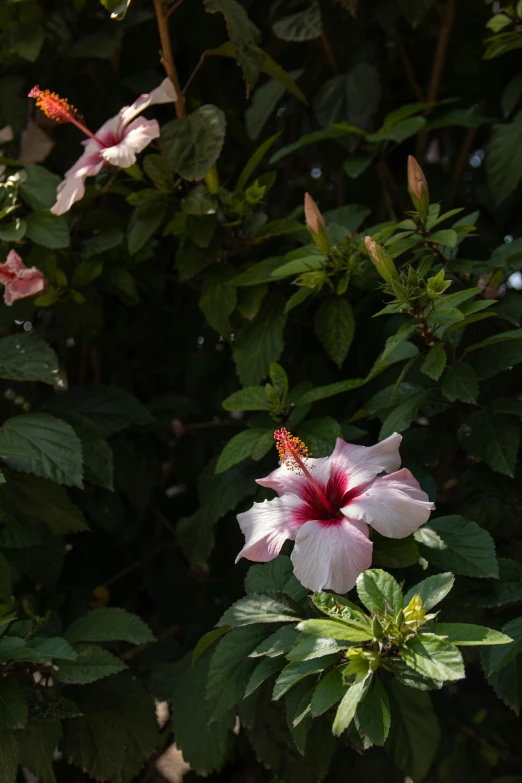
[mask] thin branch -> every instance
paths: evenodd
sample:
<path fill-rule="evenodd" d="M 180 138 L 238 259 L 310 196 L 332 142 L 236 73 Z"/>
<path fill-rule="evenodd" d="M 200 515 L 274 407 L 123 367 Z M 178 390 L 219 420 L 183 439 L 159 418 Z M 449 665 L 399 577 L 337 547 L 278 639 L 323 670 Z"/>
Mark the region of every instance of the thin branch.
<path fill-rule="evenodd" d="M 413 93 L 419 101 L 423 102 L 424 98 L 422 90 L 416 78 L 412 64 L 404 44 L 397 30 L 395 30 L 393 35 L 397 50 L 399 54 L 403 68 Z"/>
<path fill-rule="evenodd" d="M 392 198 L 389 187 L 390 182 L 387 169 L 387 164 L 382 158 L 377 164 L 376 168 L 380 180 L 382 192 L 390 220 L 396 220 L 397 216 L 394 207 Z"/>
<path fill-rule="evenodd" d="M 168 18 L 183 2 L 183 0 L 177 0 L 169 9 L 166 15 L 167 15 Z"/>
<path fill-rule="evenodd" d="M 161 45 L 161 61 L 168 77 L 172 82 L 176 91 L 177 95 L 175 102 L 175 107 L 178 118 L 186 116 L 185 105 L 185 97 L 181 90 L 176 67 L 173 55 L 168 20 L 168 13 L 162 0 L 153 0 L 157 21 Z"/>
<path fill-rule="evenodd" d="M 466 165 L 478 131 L 478 126 L 469 129 L 464 138 L 452 175 L 452 181 L 456 182 L 459 181 Z M 484 102 L 482 101 L 478 108 L 481 113 L 484 107 Z"/>
<path fill-rule="evenodd" d="M 455 0 L 447 0 L 446 5 L 441 7 L 439 12 L 441 20 L 438 42 L 433 63 L 431 76 L 426 98 L 428 103 L 434 103 L 438 95 L 441 80 L 446 60 L 448 46 L 452 31 L 455 18 L 455 10 L 456 4 Z M 424 159 L 428 141 L 428 133 L 425 131 L 418 136 L 417 145 L 416 156 L 421 164 Z"/>
<path fill-rule="evenodd" d="M 323 27 L 321 34 L 321 41 L 323 49 L 331 67 L 335 74 L 340 74 L 340 69 L 332 49 L 328 36 L 326 32 Z"/>
<path fill-rule="evenodd" d="M 199 60 L 196 66 L 191 74 L 188 79 L 183 89 L 183 95 L 187 94 L 186 93 L 188 88 L 204 63 L 207 55 L 207 51 L 204 51 L 201 55 Z"/>

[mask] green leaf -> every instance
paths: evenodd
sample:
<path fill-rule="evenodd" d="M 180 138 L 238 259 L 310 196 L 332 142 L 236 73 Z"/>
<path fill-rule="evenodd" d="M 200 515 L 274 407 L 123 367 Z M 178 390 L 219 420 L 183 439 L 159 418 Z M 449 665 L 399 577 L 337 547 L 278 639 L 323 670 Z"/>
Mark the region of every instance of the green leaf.
<path fill-rule="evenodd" d="M 64 488 L 46 480 L 23 474 L 9 473 L 8 482 L 2 489 L 2 501 L 4 509 L 12 512 L 21 522 L 26 520 L 32 524 L 38 525 L 43 522 L 55 535 L 63 535 L 69 533 L 87 531 L 89 528 L 80 509 L 71 502 Z"/>
<path fill-rule="evenodd" d="M 396 615 L 403 607 L 403 598 L 401 590 L 395 579 L 388 573 L 379 569 L 373 569 L 362 573 L 358 578 L 356 584 L 357 591 L 359 598 L 365 607 L 372 613 L 385 614 L 392 614 Z"/>
<path fill-rule="evenodd" d="M 280 399 L 285 400 L 289 389 L 288 376 L 284 369 L 277 363 L 274 362 L 270 364 L 269 370 L 269 374 L 272 384 Z"/>
<path fill-rule="evenodd" d="M 365 677 L 351 685 L 343 697 L 340 703 L 335 716 L 332 728 L 332 732 L 334 736 L 339 736 L 347 729 L 354 718 L 359 704 L 364 697 L 371 681 L 371 674 L 370 677 Z"/>
<path fill-rule="evenodd" d="M 425 579 L 408 590 L 404 598 L 405 605 L 408 605 L 414 596 L 419 595 L 423 604 L 428 610 L 432 608 L 445 598 L 452 588 L 454 583 L 454 576 L 451 572 L 433 575 Z"/>
<path fill-rule="evenodd" d="M 462 646 L 489 645 L 506 645 L 513 640 L 506 634 L 487 627 L 465 623 L 437 623 L 435 629 L 436 635 L 445 637 L 447 641 L 455 645 Z M 521 645 L 520 649 L 522 649 L 522 636 L 521 639 Z"/>
<path fill-rule="evenodd" d="M 280 554 L 277 558 L 266 563 L 251 566 L 245 579 L 245 591 L 250 594 L 255 593 L 264 593 L 270 591 L 276 591 L 284 593 L 297 601 L 303 598 L 308 592 L 298 581 L 294 575 L 293 570 L 293 566 L 289 557 Z"/>
<path fill-rule="evenodd" d="M 429 633 L 420 633 L 401 647 L 400 654 L 404 661 L 415 671 L 428 678 L 442 682 L 456 681 L 465 677 L 464 665 L 461 654 L 454 645 L 441 639 L 437 635 Z"/>
<path fill-rule="evenodd" d="M 311 419 L 307 419 L 303 424 L 298 427 L 298 433 L 300 437 L 308 446 L 313 457 L 326 457 L 330 455 L 334 449 L 337 438 L 341 438 L 343 433 L 341 426 L 336 420 L 328 416 L 324 416 Z"/>
<path fill-rule="evenodd" d="M 212 658 L 208 655 L 203 655 L 193 668 L 188 667 L 181 678 L 172 700 L 172 725 L 178 747 L 182 750 L 184 759 L 199 775 L 207 775 L 223 766 L 229 754 L 233 729 L 236 722 L 236 710 L 231 710 L 209 723 L 205 702 L 203 696 L 207 683 Z"/>
<path fill-rule="evenodd" d="M 67 411 L 63 417 L 72 426 L 82 443 L 84 466 L 84 477 L 86 482 L 108 489 L 113 489 L 113 475 L 114 471 L 112 450 L 107 441 L 102 438 L 98 429 L 87 417 Z"/>
<path fill-rule="evenodd" d="M 98 646 L 90 644 L 80 644 L 76 646 L 77 657 L 75 661 L 61 663 L 55 674 L 55 679 L 66 684 L 77 684 L 82 685 L 91 683 L 120 672 L 127 668 L 121 660 L 111 653 Z"/>
<path fill-rule="evenodd" d="M 432 706 L 430 696 L 425 692 L 401 685 L 397 681 L 392 681 L 389 692 L 392 719 L 390 730 L 386 744 L 386 749 L 397 767 L 420 783 L 428 773 L 435 756 L 440 736 L 440 730 L 437 718 Z"/>
<path fill-rule="evenodd" d="M 283 593 L 277 592 L 269 593 L 253 593 L 235 602 L 222 616 L 218 622 L 218 626 L 228 625 L 236 627 L 259 623 L 284 622 L 294 622 L 298 619 L 302 618 L 303 614 L 301 607 L 292 599 Z"/>
<path fill-rule="evenodd" d="M 0 338 L 0 378 L 21 381 L 39 381 L 52 385 L 62 385 L 59 375 L 59 368 L 57 356 L 48 344 L 36 337 L 21 333 L 14 335 Z"/>
<path fill-rule="evenodd" d="M 338 703 L 346 691 L 347 687 L 343 679 L 343 671 L 342 667 L 336 667 L 327 673 L 319 682 L 315 688 L 310 705 L 312 717 L 318 717 L 326 712 L 337 703 Z"/>
<path fill-rule="evenodd" d="M 484 460 L 491 468 L 497 472 L 513 477 L 520 441 L 520 426 L 507 416 L 499 414 L 483 409 L 474 413 L 466 419 L 459 429 L 459 440 L 462 446 L 471 456 Z"/>
<path fill-rule="evenodd" d="M 20 689 L 14 680 L 5 677 L 0 680 L 0 725 L 5 726 L 10 729 L 16 729 L 25 727 L 28 715 L 27 707 L 25 699 Z"/>
<path fill-rule="evenodd" d="M 71 281 L 73 288 L 81 288 L 91 283 L 101 275 L 103 271 L 103 261 L 95 259 L 82 261 L 75 267 Z"/>
<path fill-rule="evenodd" d="M 423 390 L 413 395 L 406 400 L 394 408 L 385 419 L 379 433 L 379 440 L 384 440 L 395 432 L 401 432 L 409 428 L 413 419 L 414 419 L 420 406 L 426 398 L 426 391 Z"/>
<path fill-rule="evenodd" d="M 522 154 L 520 148 L 519 141 L 522 130 L 522 111 L 519 111 L 510 123 L 494 126 L 491 136 L 486 157 L 486 171 L 490 188 L 497 205 L 503 202 L 517 186 L 522 176 Z"/>
<path fill-rule="evenodd" d="M 101 434 L 107 437 L 130 426 L 148 426 L 154 421 L 146 408 L 131 393 L 120 387 L 97 384 L 92 386 L 77 386 L 61 394 L 54 397 L 48 407 L 52 407 L 56 412 L 69 411 L 80 414 L 91 420 L 98 428 Z"/>
<path fill-rule="evenodd" d="M 58 249 L 68 247 L 70 243 L 69 229 L 66 221 L 63 216 L 56 216 L 45 210 L 38 210 L 31 213 L 25 218 L 26 224 L 26 238 L 38 245 L 51 249 Z"/>
<path fill-rule="evenodd" d="M 282 40 L 293 42 L 303 42 L 313 40 L 319 38 L 322 32 L 322 24 L 321 13 L 318 2 L 313 1 L 305 10 L 284 17 L 280 19 L 272 25 L 273 33 Z"/>
<path fill-rule="evenodd" d="M 325 129 L 333 123 L 350 123 L 357 127 L 359 134 L 361 128 L 365 128 L 378 106 L 381 95 L 380 77 L 376 68 L 367 62 L 358 61 L 349 71 L 334 77 L 322 83 L 322 88 L 314 103 L 315 110 L 319 124 Z"/>
<path fill-rule="evenodd" d="M 422 527 L 414 536 L 421 549 L 421 554 L 430 562 L 442 569 L 467 576 L 498 578 L 498 567 L 493 540 L 488 532 L 484 530 L 474 522 L 457 515 L 436 518 Z"/>
<path fill-rule="evenodd" d="M 134 644 L 143 644 L 154 640 L 154 636 L 146 624 L 136 615 L 119 608 L 110 608 L 106 607 L 93 610 L 78 618 L 70 625 L 64 635 L 70 643 L 83 642 L 125 641 Z"/>
<path fill-rule="evenodd" d="M 204 0 L 206 11 L 210 13 L 222 13 L 225 19 L 230 40 L 234 48 L 237 59 L 242 69 L 247 87 L 247 97 L 257 80 L 265 57 L 264 52 L 259 48 L 260 34 L 259 30 L 250 20 L 245 10 L 237 0 Z"/>
<path fill-rule="evenodd" d="M 192 666 L 194 666 L 203 653 L 219 639 L 233 627 L 231 626 L 222 626 L 224 627 L 215 628 L 210 631 L 201 637 L 193 651 L 192 660 Z"/>
<path fill-rule="evenodd" d="M 10 516 L 4 516 L 0 521 L 0 547 L 11 549 L 17 549 L 35 546 L 41 543 L 41 538 L 39 534 L 20 524 Z"/>
<path fill-rule="evenodd" d="M 57 660 L 76 660 L 77 656 L 76 652 L 66 640 L 60 637 L 36 637 L 31 639 L 27 642 L 28 646 L 35 650 L 42 661 Z"/>
<path fill-rule="evenodd" d="M 202 180 L 217 160 L 221 152 L 225 138 L 226 123 L 224 113 L 218 107 L 208 104 L 201 107 L 186 117 L 175 119 L 161 126 L 160 143 L 162 152 L 171 169 L 186 180 Z"/>
<path fill-rule="evenodd" d="M 302 632 L 317 637 L 349 642 L 365 642 L 373 638 L 373 634 L 369 631 L 351 626 L 345 623 L 339 621 L 322 619 L 310 619 L 299 623 L 297 629 Z"/>
<path fill-rule="evenodd" d="M 158 230 L 165 216 L 167 209 L 167 203 L 156 200 L 145 204 L 140 205 L 133 214 L 129 223 L 127 238 L 127 245 L 128 251 L 131 256 L 135 254 L 144 247 L 149 240 Z M 131 299 L 138 299 L 131 294 Z M 113 286 L 116 281 L 112 278 Z M 107 271 L 111 272 L 110 267 Z M 131 304 L 135 302 L 128 302 Z"/>
<path fill-rule="evenodd" d="M 68 686 L 68 692 L 83 716 L 64 722 L 63 752 L 68 761 L 81 769 L 93 778 L 100 780 L 114 780 L 130 783 L 158 746 L 159 736 L 153 700 L 139 681 L 124 673 L 86 687 L 80 686 Z"/>
<path fill-rule="evenodd" d="M 273 272 L 287 263 L 285 257 L 272 257 L 260 262 L 252 265 L 240 273 L 230 281 L 230 284 L 238 287 L 243 286 L 252 286 L 264 283 L 273 282 Z"/>
<path fill-rule="evenodd" d="M 43 783 L 57 783 L 54 771 L 54 754 L 62 736 L 62 728 L 59 720 L 47 720 L 30 723 L 24 731 L 18 733 L 17 737 L 20 754 L 19 762 L 21 766 L 25 767 Z"/>
<path fill-rule="evenodd" d="M 315 330 L 328 355 L 337 366 L 341 367 L 351 346 L 355 332 L 355 317 L 351 306 L 346 299 L 339 297 L 324 300 L 316 314 L 315 325 Z"/>
<path fill-rule="evenodd" d="M 451 229 L 444 229 L 434 233 L 430 235 L 430 241 L 435 243 L 446 247 L 453 248 L 456 246 L 458 240 L 458 236 L 457 232 Z"/>
<path fill-rule="evenodd" d="M 13 731 L 4 726 L 0 725 L 0 780 L 4 783 L 15 783 L 17 775 L 19 751 L 16 739 Z"/>
<path fill-rule="evenodd" d="M 503 631 L 510 640 L 508 644 L 503 644 L 500 648 L 489 651 L 488 656 L 488 669 L 490 674 L 504 667 L 514 659 L 515 659 L 522 650 L 522 618 L 516 618 L 503 626 Z"/>
<path fill-rule="evenodd" d="M 251 177 L 261 161 L 268 151 L 279 137 L 280 133 L 278 132 L 267 139 L 256 149 L 243 168 L 237 180 L 235 191 L 236 193 L 241 192 L 245 189 Z"/>
<path fill-rule="evenodd" d="M 40 662 L 40 657 L 37 652 L 28 646 L 23 639 L 15 637 L 5 637 L 0 640 L 0 661 L 8 662 L 12 660 L 17 661 Z"/>
<path fill-rule="evenodd" d="M 229 317 L 235 309 L 237 302 L 236 289 L 228 284 L 234 275 L 233 270 L 217 266 L 208 271 L 202 286 L 199 306 L 205 317 L 208 324 L 220 335 L 229 339 L 231 331 L 229 321 Z"/>
<path fill-rule="evenodd" d="M 391 539 L 383 536 L 377 537 L 374 531 L 372 561 L 373 565 L 388 568 L 404 568 L 416 564 L 419 558 L 419 551 L 413 536 L 409 536 L 404 539 Z"/>
<path fill-rule="evenodd" d="M 273 675 L 281 670 L 281 669 L 285 664 L 284 659 L 277 657 L 267 657 L 260 661 L 256 666 L 247 684 L 244 695 L 244 698 L 246 698 L 256 691 L 263 683 Z"/>
<path fill-rule="evenodd" d="M 27 175 L 25 179 L 20 185 L 20 195 L 26 204 L 35 210 L 48 210 L 53 206 L 56 201 L 56 196 L 57 188 L 60 183 L 61 179 L 58 175 L 39 165 L 33 164 L 27 164 L 24 168 Z"/>
<path fill-rule="evenodd" d="M 375 142 L 379 142 L 388 140 L 399 143 L 416 134 L 426 125 L 426 119 L 420 116 L 407 118 L 391 127 L 391 128 L 374 133 L 367 136 L 368 141 Z"/>
<path fill-rule="evenodd" d="M 270 410 L 271 405 L 266 396 L 265 388 L 253 386 L 245 388 L 233 393 L 223 401 L 222 406 L 225 410 L 233 411 Z"/>
<path fill-rule="evenodd" d="M 444 376 L 442 384 L 442 392 L 451 401 L 459 400 L 469 403 L 475 403 L 479 393 L 479 386 L 476 372 L 470 364 L 464 362 L 460 362 L 453 367 L 449 367 Z"/>
<path fill-rule="evenodd" d="M 359 732 L 366 736 L 375 745 L 383 746 L 387 738 L 391 723 L 391 717 L 389 700 L 388 695 L 381 682 L 374 677 L 364 697 L 357 707 L 356 712 L 356 724 Z"/>
<path fill-rule="evenodd" d="M 221 640 L 213 653 L 208 675 L 208 679 L 206 691 L 206 699 L 209 718 L 214 719 L 220 717 L 233 707 L 242 699 L 253 672 L 257 665 L 256 661 L 248 656 L 265 636 L 265 628 L 257 626 L 249 628 L 236 628 L 232 630 Z"/>
<path fill-rule="evenodd" d="M 296 644 L 286 655 L 287 660 L 292 661 L 306 661 L 315 659 L 331 653 L 337 653 L 341 652 L 352 645 L 329 638 L 320 638 L 313 636 L 309 636 Z"/>
<path fill-rule="evenodd" d="M 288 664 L 283 670 L 276 681 L 273 692 L 273 700 L 277 700 L 280 698 L 305 677 L 322 672 L 338 660 L 338 655 L 334 654 L 306 661 L 299 661 Z"/>
<path fill-rule="evenodd" d="M 4 422 L 0 438 L 0 456 L 11 448 L 25 450 L 27 456 L 7 458 L 7 462 L 12 468 L 63 484 L 82 488 L 83 466 L 83 459 L 81 443 L 74 431 L 69 425 L 49 414 L 37 413 L 14 417 Z"/>
<path fill-rule="evenodd" d="M 266 377 L 270 364 L 279 359 L 284 347 L 283 335 L 286 319 L 284 312 L 284 302 L 277 296 L 273 296 L 269 299 L 264 301 L 262 308 L 258 316 L 244 328 L 236 334 L 236 340 L 234 346 L 234 359 L 236 363 L 238 376 L 242 384 L 247 386 L 256 384 Z"/>
<path fill-rule="evenodd" d="M 446 365 L 447 358 L 443 343 L 438 342 L 429 350 L 420 368 L 421 372 L 436 381 L 438 381 Z"/>
<path fill-rule="evenodd" d="M 4 555 L 0 553 L 0 600 L 6 602 L 10 602 L 12 595 L 12 579 L 10 566 Z"/>
<path fill-rule="evenodd" d="M 269 636 L 257 646 L 254 651 L 250 653 L 250 657 L 259 657 L 263 656 L 272 657 L 278 657 L 285 654 L 294 647 L 298 640 L 299 636 L 294 626 L 287 625 L 280 628 L 274 633 Z"/>

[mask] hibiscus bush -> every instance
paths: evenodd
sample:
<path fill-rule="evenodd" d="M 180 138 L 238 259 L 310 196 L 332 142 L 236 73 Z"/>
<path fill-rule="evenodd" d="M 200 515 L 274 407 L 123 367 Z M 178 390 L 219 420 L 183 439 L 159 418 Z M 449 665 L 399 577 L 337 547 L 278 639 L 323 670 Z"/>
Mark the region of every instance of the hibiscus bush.
<path fill-rule="evenodd" d="M 261 782 L 522 783 L 519 713 L 522 703 L 522 468 L 518 458 L 522 412 L 521 72 L 522 3 L 440 0 L 7 0 L 0 5 L 0 403 L 0 783 L 179 783 L 199 780 Z"/>

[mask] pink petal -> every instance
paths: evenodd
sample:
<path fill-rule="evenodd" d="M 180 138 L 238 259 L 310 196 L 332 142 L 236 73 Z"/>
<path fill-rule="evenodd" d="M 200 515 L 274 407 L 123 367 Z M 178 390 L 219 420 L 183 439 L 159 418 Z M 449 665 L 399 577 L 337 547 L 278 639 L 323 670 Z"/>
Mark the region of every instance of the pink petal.
<path fill-rule="evenodd" d="M 353 489 L 372 481 L 380 473 L 384 471 L 388 474 L 399 469 L 401 460 L 398 450 L 402 439 L 401 435 L 395 433 L 383 441 L 371 447 L 359 446 L 347 443 L 341 439 L 337 439 L 335 449 L 330 458 L 336 470 L 348 476 L 349 489 Z"/>
<path fill-rule="evenodd" d="M 28 278 L 19 278 L 11 283 L 6 289 L 6 294 L 4 297 L 4 301 L 9 304 L 18 299 L 24 298 L 36 295 L 44 290 L 46 282 L 41 272 L 33 267 L 33 269 L 38 273 Z M 9 296 L 10 302 L 7 302 L 7 293 Z"/>
<path fill-rule="evenodd" d="M 258 562 L 266 562 L 277 557 L 285 540 L 289 539 L 293 540 L 300 523 L 295 513 L 303 504 L 294 496 L 287 496 L 283 498 L 276 498 L 270 501 L 266 500 L 261 503 L 254 503 L 252 509 L 237 516 L 241 529 L 245 536 L 245 545 L 236 558 L 236 562 L 243 557 Z"/>
<path fill-rule="evenodd" d="M 137 119 L 126 127 L 124 131 L 124 138 L 117 144 L 103 149 L 100 153 L 105 162 L 121 168 L 127 168 L 136 162 L 136 153 L 141 152 L 154 139 L 159 137 L 160 133 L 159 125 L 156 120 Z"/>
<path fill-rule="evenodd" d="M 403 469 L 389 475 L 377 478 L 357 497 L 341 510 L 349 519 L 362 520 L 373 527 L 381 534 L 393 538 L 403 538 L 414 532 L 426 522 L 435 506 L 429 499 L 409 470 Z"/>
<path fill-rule="evenodd" d="M 120 111 L 119 115 L 124 126 L 130 122 L 140 113 L 150 105 L 174 102 L 177 98 L 177 94 L 173 84 L 167 77 L 160 85 L 149 94 L 142 94 L 131 106 L 125 107 Z"/>
<path fill-rule="evenodd" d="M 274 489 L 280 496 L 290 493 L 303 497 L 306 496 L 310 483 L 308 477 L 294 470 L 289 470 L 285 464 L 281 464 L 280 467 L 275 470 L 266 477 L 261 479 L 257 479 L 256 483 L 267 488 Z M 322 486 L 326 486 L 330 473 L 330 467 L 329 458 L 310 459 L 306 459 L 306 464 L 314 479 Z"/>
<path fill-rule="evenodd" d="M 73 204 L 82 199 L 85 192 L 84 182 L 87 176 L 95 176 L 102 169 L 104 162 L 100 154 L 100 147 L 96 142 L 89 140 L 85 146 L 85 151 L 75 164 L 65 174 L 64 180 L 59 185 L 57 189 L 57 200 L 50 211 L 56 215 L 61 215 L 69 211 Z"/>
<path fill-rule="evenodd" d="M 11 249 L 6 257 L 6 261 L 4 265 L 7 272 L 13 274 L 18 274 L 21 269 L 27 269 L 20 255 L 13 249 Z"/>
<path fill-rule="evenodd" d="M 306 522 L 299 530 L 296 536 L 294 549 L 291 556 L 296 578 L 308 589 L 316 591 L 330 589 L 343 594 L 354 587 L 358 575 L 371 566 L 373 544 L 370 540 L 367 526 L 360 522 L 344 519 L 336 523 L 327 525 L 314 521 Z"/>

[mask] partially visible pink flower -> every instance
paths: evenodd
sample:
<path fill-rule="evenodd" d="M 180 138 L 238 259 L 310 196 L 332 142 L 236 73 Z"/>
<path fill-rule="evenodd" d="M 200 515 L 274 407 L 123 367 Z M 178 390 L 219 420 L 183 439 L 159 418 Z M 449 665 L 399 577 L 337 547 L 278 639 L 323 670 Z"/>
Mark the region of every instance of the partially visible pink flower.
<path fill-rule="evenodd" d="M 319 226 L 325 227 L 325 221 L 316 203 L 309 193 L 305 193 L 304 206 L 306 223 L 312 232 L 319 235 L 320 231 Z"/>
<path fill-rule="evenodd" d="M 372 447 L 351 445 L 338 438 L 331 457 L 311 459 L 303 443 L 284 429 L 275 433 L 282 464 L 266 478 L 257 480 L 258 484 L 275 490 L 279 497 L 253 505 L 252 509 L 237 516 L 246 543 L 236 559 L 244 558 L 264 563 L 277 557 L 285 540 L 294 540 L 295 544 L 291 557 L 296 577 L 307 588 L 316 591 L 328 588 L 343 594 L 353 587 L 359 574 L 372 565 L 372 543 L 369 538 L 369 525 L 386 537 L 403 538 L 414 532 L 427 521 L 434 506 L 411 473 L 400 467 L 399 447 L 402 437 L 396 433 Z M 391 475 L 379 476 L 382 471 Z"/>
<path fill-rule="evenodd" d="M 45 289 L 46 283 L 45 278 L 41 271 L 35 267 L 27 268 L 21 258 L 13 248 L 8 254 L 5 262 L 0 264 L 0 283 L 5 286 L 4 295 L 4 301 L 6 305 L 11 306 L 14 301 L 41 293 Z"/>
<path fill-rule="evenodd" d="M 160 129 L 157 120 L 134 119 L 146 108 L 154 104 L 173 102 L 177 96 L 173 84 L 169 79 L 165 79 L 159 86 L 149 94 L 143 94 L 130 106 L 123 107 L 117 115 L 107 121 L 93 134 L 84 124 L 75 108 L 66 101 L 48 90 L 40 91 L 38 85 L 32 89 L 28 96 L 36 98 L 37 105 L 46 115 L 59 122 L 71 122 L 90 138 L 82 143 L 86 149 L 77 162 L 65 173 L 65 177 L 58 187 L 57 200 L 51 211 L 54 215 L 60 215 L 68 211 L 74 203 L 83 197 L 85 190 L 84 182 L 87 177 L 96 175 L 106 164 L 126 169 L 136 162 L 136 154 L 140 152 L 154 139 L 159 137 Z"/>

